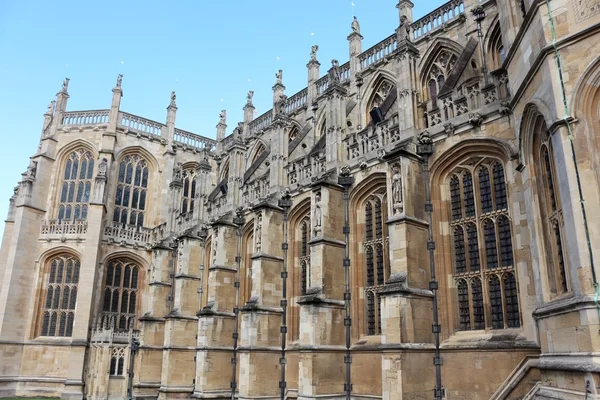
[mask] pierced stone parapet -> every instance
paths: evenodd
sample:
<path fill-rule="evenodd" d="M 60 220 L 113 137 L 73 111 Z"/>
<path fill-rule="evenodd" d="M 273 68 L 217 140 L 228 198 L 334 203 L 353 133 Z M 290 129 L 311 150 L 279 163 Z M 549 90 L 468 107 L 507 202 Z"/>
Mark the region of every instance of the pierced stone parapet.
<path fill-rule="evenodd" d="M 64 126 L 70 126 L 95 125 L 104 124 L 108 123 L 109 114 L 109 110 L 91 110 L 87 111 L 66 112 L 62 114 L 61 125 Z"/>
<path fill-rule="evenodd" d="M 104 237 L 109 243 L 113 242 L 122 245 L 130 245 L 134 247 L 141 246 L 147 246 L 151 245 L 152 233 L 152 229 L 131 225 L 123 224 L 111 221 L 106 224 L 104 231 Z"/>
<path fill-rule="evenodd" d="M 414 40 L 419 39 L 428 35 L 433 31 L 456 19 L 462 15 L 464 15 L 465 10 L 464 1 L 462 0 L 452 0 L 416 21 L 411 26 Z"/>
<path fill-rule="evenodd" d="M 43 220 L 41 227 L 41 238 L 48 241 L 55 240 L 59 240 L 64 241 L 68 239 L 83 239 L 87 231 L 88 223 L 84 220 L 66 221 L 68 220 Z"/>

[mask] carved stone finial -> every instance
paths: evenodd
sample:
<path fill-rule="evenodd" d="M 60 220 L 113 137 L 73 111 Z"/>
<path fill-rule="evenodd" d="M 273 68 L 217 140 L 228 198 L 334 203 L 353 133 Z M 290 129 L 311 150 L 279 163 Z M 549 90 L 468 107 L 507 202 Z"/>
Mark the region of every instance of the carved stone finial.
<path fill-rule="evenodd" d="M 402 214 L 404 210 L 403 203 L 403 179 L 401 173 L 401 169 L 399 165 L 395 164 L 392 168 L 392 195 L 394 215 Z"/>
<path fill-rule="evenodd" d="M 410 32 L 410 22 L 407 16 L 403 15 L 400 18 L 400 26 L 398 32 L 399 37 L 399 41 L 411 41 Z"/>
<path fill-rule="evenodd" d="M 183 172 L 182 163 L 177 163 L 173 170 L 173 181 L 181 181 Z"/>
<path fill-rule="evenodd" d="M 360 25 L 358 21 L 356 16 L 354 16 L 352 21 L 351 26 L 353 33 L 360 34 Z"/>
<path fill-rule="evenodd" d="M 176 107 L 176 95 L 175 91 L 172 91 L 171 93 L 170 102 L 170 106 L 172 107 Z"/>
<path fill-rule="evenodd" d="M 450 136 L 454 134 L 456 129 L 454 125 L 452 123 L 448 122 L 443 125 L 445 133 L 449 135 Z"/>
<path fill-rule="evenodd" d="M 122 74 L 118 74 L 116 86 L 118 88 L 120 88 L 122 84 L 123 75 Z"/>
<path fill-rule="evenodd" d="M 340 71 L 339 64 L 338 60 L 334 59 L 332 61 L 332 66 L 328 73 L 329 78 L 329 82 L 332 83 L 340 82 L 341 77 L 340 76 Z"/>
<path fill-rule="evenodd" d="M 469 116 L 469 123 L 475 127 L 478 127 L 482 125 L 484 120 L 480 113 L 470 113 Z"/>
<path fill-rule="evenodd" d="M 105 158 L 103 158 L 99 164 L 98 167 L 98 177 L 105 177 L 107 172 L 107 159 Z"/>
<path fill-rule="evenodd" d="M 321 232 L 322 228 L 322 221 L 321 198 L 321 192 L 317 191 L 315 194 L 315 206 L 313 216 L 313 221 L 312 221 L 314 236 L 319 236 Z"/>
<path fill-rule="evenodd" d="M 500 114 L 505 116 L 510 115 L 511 112 L 509 103 L 507 101 L 503 101 L 500 104 L 500 106 L 499 110 Z"/>
<path fill-rule="evenodd" d="M 351 172 L 350 167 L 347 166 L 343 166 L 340 170 L 340 171 L 339 175 L 345 177 L 346 177 L 350 176 Z"/>
<path fill-rule="evenodd" d="M 53 99 L 48 106 L 45 115 L 47 115 L 52 116 L 54 111 L 55 103 L 55 102 Z"/>
<path fill-rule="evenodd" d="M 253 101 L 254 91 L 250 90 L 247 95 L 247 105 L 253 106 Z"/>
<path fill-rule="evenodd" d="M 236 215 L 238 218 L 242 218 L 244 214 L 244 208 L 240 206 L 236 210 Z"/>
<path fill-rule="evenodd" d="M 32 160 L 31 159 L 29 166 L 28 166 L 26 171 L 23 175 L 25 179 L 31 179 L 31 180 L 35 179 L 37 170 L 37 162 Z"/>
<path fill-rule="evenodd" d="M 226 110 L 222 109 L 219 115 L 220 122 L 219 120 L 220 125 L 221 124 L 226 124 Z"/>
<path fill-rule="evenodd" d="M 276 82 L 277 84 L 282 85 L 282 78 L 283 70 L 280 69 L 276 74 Z"/>
<path fill-rule="evenodd" d="M 317 51 L 319 50 L 319 46 L 317 45 L 313 45 L 311 49 L 311 61 L 317 61 Z"/>

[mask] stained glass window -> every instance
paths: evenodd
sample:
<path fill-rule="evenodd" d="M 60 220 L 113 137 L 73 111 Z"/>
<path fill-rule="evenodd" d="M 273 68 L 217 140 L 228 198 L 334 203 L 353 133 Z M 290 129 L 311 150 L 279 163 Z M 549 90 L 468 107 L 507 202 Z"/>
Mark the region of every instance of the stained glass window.
<path fill-rule="evenodd" d="M 512 273 L 504 274 L 504 292 L 506 308 L 507 328 L 516 328 L 520 327 L 520 316 L 518 300 L 518 295 L 516 281 L 515 277 Z"/>
<path fill-rule="evenodd" d="M 473 182 L 472 175 L 467 171 L 463 176 L 463 186 L 465 206 L 465 217 L 471 217 L 475 216 L 475 204 L 473 188 Z"/>
<path fill-rule="evenodd" d="M 498 230 L 500 245 L 500 249 L 502 266 L 505 267 L 513 266 L 513 257 L 512 240 L 510 222 L 506 216 L 500 216 L 498 219 Z"/>
<path fill-rule="evenodd" d="M 491 190 L 490 183 L 490 178 L 489 171 L 486 166 L 479 169 L 479 179 L 480 187 L 481 205 L 482 213 L 487 213 L 493 211 L 493 206 Z"/>
<path fill-rule="evenodd" d="M 184 171 L 183 190 L 182 202 L 181 213 L 194 212 L 194 208 L 196 195 L 196 185 L 197 179 L 195 170 L 188 169 Z"/>
<path fill-rule="evenodd" d="M 376 229 L 376 237 L 377 239 L 381 239 L 383 235 L 382 222 L 382 205 L 381 200 L 377 199 L 373 202 L 375 202 L 375 207 Z"/>
<path fill-rule="evenodd" d="M 366 249 L 366 253 L 367 275 L 367 286 L 374 286 L 375 284 L 374 273 L 374 269 L 373 250 L 372 246 L 367 246 Z"/>
<path fill-rule="evenodd" d="M 41 336 L 71 337 L 72 334 L 77 296 L 78 284 L 80 269 L 80 261 L 67 254 L 63 254 L 52 258 L 49 262 L 49 270 L 46 288 L 46 293 L 42 318 Z"/>
<path fill-rule="evenodd" d="M 375 297 L 374 293 L 369 291 L 367 294 L 367 322 L 368 328 L 367 335 L 376 335 L 376 324 L 375 317 L 376 319 L 375 307 Z"/>
<path fill-rule="evenodd" d="M 67 159 L 65 165 L 58 209 L 58 221 L 86 220 L 88 211 L 88 204 L 90 200 L 92 180 L 94 167 L 94 160 L 92 155 L 89 151 L 83 150 L 78 150 L 71 153 Z"/>
<path fill-rule="evenodd" d="M 490 219 L 484 220 L 484 228 L 485 240 L 487 269 L 493 269 L 498 267 L 498 258 L 497 249 L 496 234 L 494 222 Z"/>
<path fill-rule="evenodd" d="M 568 291 L 566 276 L 564 257 L 562 247 L 562 242 L 560 229 L 557 222 L 553 228 L 555 239 L 556 245 L 555 243 L 556 249 L 556 257 L 558 265 L 559 278 L 562 290 L 564 292 Z"/>
<path fill-rule="evenodd" d="M 466 272 L 466 263 L 465 250 L 464 235 L 464 231 L 462 227 L 459 226 L 454 228 L 454 238 L 455 260 L 455 267 L 456 273 L 462 273 Z"/>
<path fill-rule="evenodd" d="M 104 316 L 109 317 L 111 328 L 121 330 L 127 330 L 132 329 L 135 322 L 136 308 L 138 289 L 139 267 L 127 259 L 112 260 L 107 265 L 106 272 L 103 305 L 103 312 Z"/>
<path fill-rule="evenodd" d="M 472 296 L 473 306 L 473 311 L 474 329 L 478 330 L 485 329 L 485 320 L 484 307 L 482 285 L 481 280 L 477 277 L 472 280 L 471 285 Z"/>
<path fill-rule="evenodd" d="M 491 308 L 492 322 L 492 329 L 504 329 L 504 320 L 501 289 L 500 280 L 496 275 L 492 275 L 489 279 L 489 292 Z"/>
<path fill-rule="evenodd" d="M 301 270 L 301 294 L 305 295 L 310 284 L 310 251 L 308 241 L 308 236 L 310 228 L 310 220 L 308 216 L 304 218 L 300 224 L 300 256 L 299 258 Z"/>
<path fill-rule="evenodd" d="M 494 187 L 494 191 L 496 203 L 496 210 L 503 210 L 508 208 L 508 204 L 506 186 L 504 171 L 503 166 L 499 163 L 495 163 L 493 167 Z"/>
<path fill-rule="evenodd" d="M 480 255 L 478 241 L 478 234 L 476 225 L 473 223 L 468 223 L 467 226 L 468 243 L 469 251 L 469 255 L 470 271 L 474 272 L 480 270 Z"/>
<path fill-rule="evenodd" d="M 455 175 L 453 175 L 450 180 L 451 201 L 452 213 L 452 219 L 454 220 L 462 218 L 462 208 L 461 199 L 459 178 Z"/>
<path fill-rule="evenodd" d="M 466 281 L 462 279 L 460 279 L 457 284 L 458 294 L 459 309 L 460 325 L 460 330 L 470 330 L 471 328 L 470 316 L 469 293 L 468 285 Z"/>
<path fill-rule="evenodd" d="M 373 219 L 372 212 L 372 207 L 371 202 L 367 202 L 365 206 L 365 222 L 366 240 L 369 241 L 373 239 L 373 234 L 372 217 Z"/>
<path fill-rule="evenodd" d="M 144 219 L 148 184 L 149 180 L 149 170 L 146 161 L 136 155 L 127 155 L 119 164 L 118 182 L 116 194 L 115 205 L 113 217 L 113 221 L 126 225 L 127 224 L 141 227 L 144 223 Z"/>

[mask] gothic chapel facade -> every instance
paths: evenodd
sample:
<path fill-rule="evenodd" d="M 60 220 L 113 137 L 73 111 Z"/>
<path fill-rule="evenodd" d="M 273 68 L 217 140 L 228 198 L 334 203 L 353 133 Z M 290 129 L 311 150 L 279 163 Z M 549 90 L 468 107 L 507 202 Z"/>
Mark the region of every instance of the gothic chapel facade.
<path fill-rule="evenodd" d="M 600 399 L 600 352 L 598 288 L 600 269 L 600 8 L 595 0 L 453 0 L 415 21 L 410 0 L 398 1 L 399 27 L 383 41 L 364 51 L 357 19 L 349 35 L 349 62 L 322 70 L 315 45 L 308 61 L 308 85 L 302 91 L 287 97 L 281 70 L 273 87 L 273 108 L 255 119 L 251 91 L 244 106 L 244 117 L 227 136 L 226 112 L 221 113 L 216 141 L 176 128 L 176 96 L 172 94 L 164 124 L 121 111 L 122 82 L 119 76 L 109 110 L 67 111 L 68 79 L 45 113 L 40 143 L 13 195 L 0 250 L 0 397 L 41 396 L 69 399 L 121 399 L 129 397 L 148 399 L 195 398 L 226 399 L 233 393 L 241 399 L 300 398 L 411 399 Z"/>

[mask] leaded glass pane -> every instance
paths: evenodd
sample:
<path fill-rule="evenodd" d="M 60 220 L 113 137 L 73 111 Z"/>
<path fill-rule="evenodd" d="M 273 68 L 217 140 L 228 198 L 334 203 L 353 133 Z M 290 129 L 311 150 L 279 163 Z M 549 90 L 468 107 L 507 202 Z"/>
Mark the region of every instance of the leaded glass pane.
<path fill-rule="evenodd" d="M 131 329 L 135 316 L 137 295 L 138 277 L 138 267 L 135 265 L 125 260 L 115 260 L 107 264 L 107 278 L 105 282 L 105 286 L 103 304 L 103 313 L 114 329 Z M 113 274 L 114 276 L 109 279 Z"/>
<path fill-rule="evenodd" d="M 513 257 L 512 240 L 510 222 L 506 216 L 500 216 L 498 219 L 498 231 L 500 243 L 500 249 L 502 266 L 505 267 L 513 266 Z"/>
<path fill-rule="evenodd" d="M 375 236 L 377 239 L 381 239 L 383 235 L 382 224 L 382 205 L 380 200 L 376 198 L 375 202 L 375 206 L 376 226 L 376 234 Z"/>
<path fill-rule="evenodd" d="M 64 254 L 56 257 L 49 262 L 48 269 L 49 269 L 45 300 L 43 304 L 43 318 L 40 333 L 41 336 L 70 336 L 72 329 L 72 319 L 67 318 L 69 314 L 68 310 L 74 309 L 76 304 L 77 286 L 79 272 L 78 271 L 79 262 L 75 260 L 69 255 Z"/>
<path fill-rule="evenodd" d="M 546 186 L 551 207 L 553 212 L 557 210 L 557 205 L 556 196 L 553 177 L 553 170 L 551 164 L 548 148 L 545 145 L 542 149 L 542 155 L 545 169 L 546 181 Z"/>
<path fill-rule="evenodd" d="M 301 265 L 301 295 L 305 295 L 307 291 L 307 269 L 306 262 L 302 260 Z"/>
<path fill-rule="evenodd" d="M 382 333 L 382 329 L 381 307 L 381 296 L 377 296 L 377 333 L 380 334 Z"/>
<path fill-rule="evenodd" d="M 93 161 L 90 153 L 83 151 L 74 151 L 70 156 L 65 165 L 65 173 L 61 187 L 60 202 L 58 208 L 58 220 L 69 220 L 85 219 L 87 216 L 87 208 L 84 213 L 83 205 L 76 205 L 75 203 L 85 203 L 89 202 L 89 196 L 91 189 L 91 172 L 87 173 L 89 169 L 93 169 Z M 79 164 L 81 167 L 78 173 Z"/>
<path fill-rule="evenodd" d="M 375 282 L 374 275 L 374 269 L 373 250 L 371 246 L 367 246 L 366 251 L 367 276 L 367 286 L 374 286 Z"/>
<path fill-rule="evenodd" d="M 493 211 L 492 197 L 490 183 L 490 178 L 489 171 L 486 166 L 482 166 L 479 170 L 479 179 L 480 189 L 481 203 L 482 213 L 487 213 Z"/>
<path fill-rule="evenodd" d="M 450 180 L 451 201 L 452 215 L 452 220 L 462 219 L 462 207 L 461 200 L 460 185 L 459 178 L 455 175 L 453 175 Z"/>
<path fill-rule="evenodd" d="M 303 222 L 301 226 L 301 256 L 304 256 L 303 257 L 307 255 L 307 246 L 308 230 L 308 226 L 306 222 Z"/>
<path fill-rule="evenodd" d="M 495 275 L 492 275 L 489 279 L 489 291 L 490 301 L 492 313 L 492 329 L 504 329 L 504 321 L 502 299 L 501 287 L 499 278 Z"/>
<path fill-rule="evenodd" d="M 493 269 L 498 267 L 498 260 L 496 236 L 495 226 L 493 220 L 487 219 L 484 223 L 484 228 L 485 240 L 487 269 Z"/>
<path fill-rule="evenodd" d="M 133 165 L 130 163 L 128 163 L 126 167 L 125 183 L 127 184 L 131 184 L 133 176 Z"/>
<path fill-rule="evenodd" d="M 124 365 L 124 358 L 122 357 L 120 357 L 118 361 L 117 374 L 118 375 L 120 376 L 123 375 Z"/>
<path fill-rule="evenodd" d="M 110 368 L 109 374 L 113 376 L 116 375 L 117 367 L 117 358 L 115 357 L 111 357 Z"/>
<path fill-rule="evenodd" d="M 504 171 L 503 167 L 500 163 L 496 163 L 493 168 L 494 186 L 495 197 L 496 203 L 496 210 L 503 210 L 508 208 L 508 204 L 506 186 Z"/>
<path fill-rule="evenodd" d="M 475 202 L 473 188 L 473 181 L 471 173 L 467 172 L 463 175 L 463 189 L 465 205 L 465 217 L 475 217 Z"/>
<path fill-rule="evenodd" d="M 369 241 L 373 239 L 373 234 L 372 217 L 373 219 L 372 207 L 371 202 L 367 202 L 365 208 L 365 224 L 366 240 Z"/>
<path fill-rule="evenodd" d="M 563 292 L 566 292 L 568 289 L 566 275 L 565 265 L 563 252 L 562 247 L 562 241 L 560 229 L 557 222 L 553 228 L 555 238 L 557 259 L 559 270 L 559 277 L 561 285 Z"/>
<path fill-rule="evenodd" d="M 471 283 L 472 298 L 473 304 L 473 311 L 474 329 L 478 330 L 481 329 L 485 329 L 485 320 L 483 298 L 482 284 L 480 278 L 474 278 Z"/>
<path fill-rule="evenodd" d="M 506 312 L 507 324 L 508 328 L 516 328 L 520 327 L 520 314 L 519 309 L 517 288 L 516 284 L 516 280 L 513 274 L 509 273 L 504 276 L 504 292 L 505 296 Z"/>
<path fill-rule="evenodd" d="M 469 250 L 469 255 L 470 271 L 474 272 L 480 270 L 480 258 L 478 241 L 478 237 L 477 228 L 475 224 L 471 223 L 467 225 L 468 246 Z"/>
<path fill-rule="evenodd" d="M 375 301 L 375 295 L 371 292 L 367 292 L 367 335 L 375 335 L 376 330 Z"/>
<path fill-rule="evenodd" d="M 454 230 L 454 237 L 455 267 L 456 273 L 462 273 L 466 272 L 466 260 L 465 253 L 464 232 L 462 227 L 456 227 Z"/>
<path fill-rule="evenodd" d="M 460 323 L 460 330 L 471 330 L 470 315 L 469 295 L 468 284 L 464 279 L 459 280 L 457 285 L 458 293 L 458 300 Z"/>

